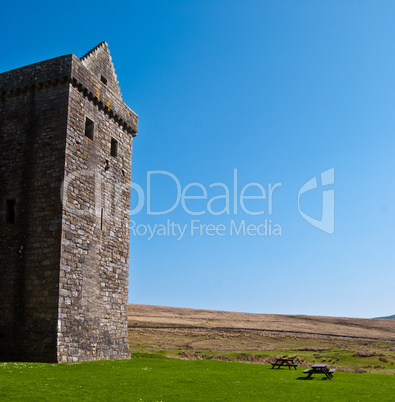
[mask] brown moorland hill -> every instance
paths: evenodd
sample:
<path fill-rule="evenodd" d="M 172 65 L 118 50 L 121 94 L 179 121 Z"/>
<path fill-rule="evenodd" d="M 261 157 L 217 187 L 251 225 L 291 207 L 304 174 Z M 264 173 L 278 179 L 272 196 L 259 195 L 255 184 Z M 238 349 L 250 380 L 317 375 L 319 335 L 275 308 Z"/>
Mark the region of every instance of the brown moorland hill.
<path fill-rule="evenodd" d="M 269 331 L 277 331 L 290 333 L 328 335 L 357 338 L 375 339 L 389 341 L 395 341 L 395 320 L 381 319 L 370 319 L 320 316 L 294 315 L 258 314 L 249 313 L 194 309 L 134 304 L 129 304 L 128 313 L 129 326 L 136 327 L 198 327 L 210 329 L 222 328 Z"/>

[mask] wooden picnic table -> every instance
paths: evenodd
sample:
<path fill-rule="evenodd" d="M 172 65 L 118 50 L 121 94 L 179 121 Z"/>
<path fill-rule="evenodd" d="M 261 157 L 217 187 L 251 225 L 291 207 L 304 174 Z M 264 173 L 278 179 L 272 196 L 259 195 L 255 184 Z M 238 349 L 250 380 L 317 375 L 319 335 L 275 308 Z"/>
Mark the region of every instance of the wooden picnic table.
<path fill-rule="evenodd" d="M 294 367 L 296 371 L 297 364 L 294 363 L 294 358 L 282 357 L 284 358 L 277 358 L 275 363 L 272 363 L 272 369 L 276 367 L 276 365 L 278 369 L 283 366 L 288 366 L 290 370 L 292 366 L 293 367 Z"/>
<path fill-rule="evenodd" d="M 312 376 L 314 374 L 322 374 L 326 375 L 327 378 L 332 379 L 333 377 L 333 373 L 337 370 L 335 369 L 328 369 L 326 364 L 314 364 L 311 369 L 307 369 L 303 371 L 303 373 L 308 374 L 306 378 L 308 378 Z"/>

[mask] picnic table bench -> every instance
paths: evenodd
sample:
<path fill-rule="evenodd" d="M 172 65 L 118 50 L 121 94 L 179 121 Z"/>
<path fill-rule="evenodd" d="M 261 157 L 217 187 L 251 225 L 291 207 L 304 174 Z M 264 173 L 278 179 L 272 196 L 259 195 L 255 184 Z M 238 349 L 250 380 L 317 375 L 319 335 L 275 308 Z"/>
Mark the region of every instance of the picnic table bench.
<path fill-rule="evenodd" d="M 303 371 L 303 373 L 308 374 L 307 377 L 308 378 L 312 376 L 314 374 L 322 374 L 326 375 L 327 378 L 332 379 L 333 377 L 333 373 L 337 370 L 335 369 L 328 369 L 326 364 L 314 364 L 311 369 L 307 369 Z"/>
<path fill-rule="evenodd" d="M 283 366 L 288 366 L 290 370 L 292 366 L 293 367 L 294 367 L 296 371 L 297 364 L 294 363 L 294 358 L 277 358 L 275 363 L 272 363 L 272 369 L 276 367 L 276 365 L 278 369 Z"/>

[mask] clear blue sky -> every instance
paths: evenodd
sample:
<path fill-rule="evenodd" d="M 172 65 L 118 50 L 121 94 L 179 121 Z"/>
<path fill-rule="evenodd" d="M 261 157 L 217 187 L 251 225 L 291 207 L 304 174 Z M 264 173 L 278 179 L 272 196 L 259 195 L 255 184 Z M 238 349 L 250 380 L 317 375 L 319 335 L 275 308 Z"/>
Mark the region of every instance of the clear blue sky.
<path fill-rule="evenodd" d="M 130 253 L 130 302 L 137 303 L 248 312 L 370 317 L 394 314 L 395 241 L 395 2 L 382 0 L 300 1 L 168 1 L 59 2 L 2 2 L 0 9 L 0 72 L 72 52 L 79 57 L 103 40 L 108 42 L 125 101 L 139 116 L 139 133 L 134 142 L 133 180 L 147 194 L 147 171 L 165 171 L 174 176 L 151 175 L 151 208 L 156 211 L 170 209 L 177 197 L 175 176 L 183 190 L 191 183 L 201 183 L 186 189 L 186 195 L 201 195 L 207 189 L 207 199 L 185 200 L 185 206 L 203 215 L 189 215 L 180 203 L 173 211 L 163 215 L 149 215 L 146 208 L 131 217 L 140 230 L 162 224 L 187 225 L 187 231 L 181 239 L 168 233 L 163 236 L 132 235 Z M 330 220 L 325 232 L 305 220 L 298 211 L 298 192 L 312 177 L 317 177 L 317 188 L 300 195 L 300 209 L 320 221 L 323 196 L 335 195 L 334 234 L 331 228 L 331 203 L 324 204 Z M 264 236 L 231 232 L 232 225 L 262 225 L 268 223 L 281 226 L 281 235 Z M 244 199 L 244 209 L 265 214 L 251 215 L 242 210 L 239 197 L 242 188 L 250 183 L 259 183 L 246 189 L 244 195 L 262 195 L 262 187 L 266 192 L 266 199 Z M 213 225 L 221 234 L 191 234 L 192 220 Z M 334 172 L 334 183 L 322 187 L 320 173 L 333 168 L 327 175 Z M 236 168 L 238 179 L 238 212 L 234 212 L 233 177 Z M 268 187 L 281 183 L 273 192 L 272 208 L 269 212 Z M 228 215 L 224 198 L 212 199 L 225 194 L 224 185 L 230 190 Z M 224 213 L 213 216 L 209 208 Z M 137 193 L 133 192 L 133 207 L 137 202 Z"/>

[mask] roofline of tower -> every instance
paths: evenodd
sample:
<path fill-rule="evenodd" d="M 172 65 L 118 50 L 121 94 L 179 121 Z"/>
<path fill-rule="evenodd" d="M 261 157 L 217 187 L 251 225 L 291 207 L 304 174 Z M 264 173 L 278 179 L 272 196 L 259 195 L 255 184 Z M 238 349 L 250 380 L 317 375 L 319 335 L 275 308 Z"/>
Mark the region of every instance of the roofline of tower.
<path fill-rule="evenodd" d="M 72 68 L 70 76 L 72 85 L 78 89 L 86 97 L 112 118 L 125 130 L 132 135 L 136 137 L 137 133 L 138 117 L 136 113 L 131 110 L 124 102 L 122 98 L 118 96 L 110 88 L 105 85 L 87 68 L 83 64 L 77 56 L 72 55 Z"/>
<path fill-rule="evenodd" d="M 87 58 L 93 53 L 97 51 L 100 47 L 104 45 L 108 48 L 108 45 L 106 41 L 103 41 L 90 50 L 79 59 L 82 61 Z"/>
<path fill-rule="evenodd" d="M 67 82 L 73 86 L 98 108 L 103 111 L 111 118 L 118 123 L 121 128 L 133 136 L 137 135 L 138 116 L 109 88 L 103 88 L 103 84 L 85 67 L 77 56 L 71 54 L 29 65 L 5 72 L 0 75 L 0 93 L 2 97 L 12 96 L 32 89 L 39 89 L 45 86 L 56 85 Z M 102 42 L 89 52 L 92 52 L 106 42 Z M 110 103 L 110 98 L 115 100 Z"/>

